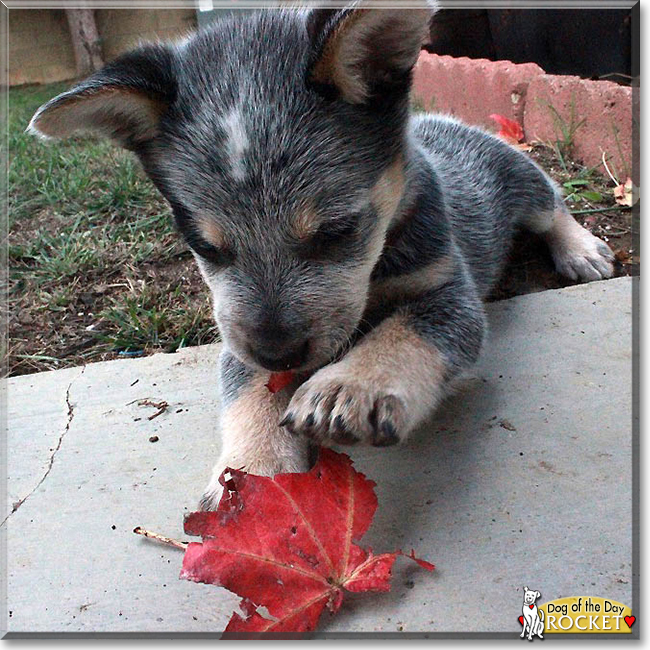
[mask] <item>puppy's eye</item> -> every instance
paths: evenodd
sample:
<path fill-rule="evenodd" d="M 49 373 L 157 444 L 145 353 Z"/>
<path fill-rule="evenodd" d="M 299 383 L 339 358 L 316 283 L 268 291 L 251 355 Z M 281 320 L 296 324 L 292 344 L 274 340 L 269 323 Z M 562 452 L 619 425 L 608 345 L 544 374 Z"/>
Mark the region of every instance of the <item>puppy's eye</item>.
<path fill-rule="evenodd" d="M 319 229 L 308 239 L 302 242 L 300 248 L 301 256 L 308 259 L 333 259 L 337 257 L 337 254 L 344 254 L 347 248 L 346 244 L 356 241 L 359 230 L 356 220 L 350 219 L 326 223 L 321 225 Z"/>
<path fill-rule="evenodd" d="M 315 247 L 325 247 L 344 243 L 354 237 L 358 232 L 358 224 L 353 220 L 342 221 L 323 224 L 309 240 L 308 245 Z"/>
<path fill-rule="evenodd" d="M 325 241 L 331 241 L 342 240 L 354 236 L 358 231 L 358 227 L 355 221 L 351 220 L 328 224 L 321 226 L 314 236 L 314 240 L 319 238 Z"/>
<path fill-rule="evenodd" d="M 227 266 L 234 261 L 234 253 L 229 249 L 223 248 L 219 248 L 209 243 L 202 240 L 192 242 L 191 246 L 198 255 L 211 264 L 222 267 Z"/>

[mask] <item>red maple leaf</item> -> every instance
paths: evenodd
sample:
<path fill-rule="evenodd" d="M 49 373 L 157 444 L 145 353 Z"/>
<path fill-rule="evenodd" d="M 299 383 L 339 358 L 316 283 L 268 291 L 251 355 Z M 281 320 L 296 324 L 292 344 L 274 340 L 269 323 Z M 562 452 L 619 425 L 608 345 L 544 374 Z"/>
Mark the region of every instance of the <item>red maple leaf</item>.
<path fill-rule="evenodd" d="M 524 133 L 522 127 L 515 121 L 498 114 L 491 114 L 489 117 L 497 122 L 501 128 L 497 134 L 500 137 L 514 144 L 521 142 L 524 138 Z"/>
<path fill-rule="evenodd" d="M 276 393 L 292 383 L 295 374 L 292 370 L 287 371 L 272 373 L 266 386 L 271 393 Z"/>
<path fill-rule="evenodd" d="M 220 480 L 226 488 L 216 512 L 192 512 L 185 520 L 185 533 L 203 537 L 203 543 L 189 543 L 184 556 L 181 578 L 223 586 L 243 598 L 241 605 L 244 616 L 234 612 L 225 633 L 305 632 L 314 630 L 324 609 L 334 613 L 340 608 L 344 592 L 389 591 L 392 565 L 400 551 L 378 555 L 355 544 L 369 528 L 377 506 L 374 483 L 353 468 L 349 457 L 323 448 L 317 463 L 310 472 L 281 474 L 268 478 L 230 469 L 225 471 Z M 412 551 L 409 557 L 428 570 L 434 570 L 434 565 L 417 558 Z M 258 612 L 258 607 L 265 607 L 270 618 Z"/>

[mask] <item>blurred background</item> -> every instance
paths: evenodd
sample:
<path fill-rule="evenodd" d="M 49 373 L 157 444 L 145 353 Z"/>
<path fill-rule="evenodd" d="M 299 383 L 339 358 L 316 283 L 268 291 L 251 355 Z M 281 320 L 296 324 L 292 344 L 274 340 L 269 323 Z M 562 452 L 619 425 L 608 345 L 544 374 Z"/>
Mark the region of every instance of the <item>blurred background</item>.
<path fill-rule="evenodd" d="M 605 78 L 628 84 L 631 73 L 631 10 L 609 9 L 444 9 L 437 13 L 431 23 L 431 41 L 426 48 L 433 53 L 493 60 L 509 60 L 517 63 L 534 62 L 551 74 L 573 74 L 588 78 Z M 103 61 L 109 61 L 144 40 L 177 38 L 231 11 L 226 9 L 213 9 L 211 2 L 201 2 L 196 9 L 166 10 L 162 9 L 32 10 L 11 9 L 9 23 L 10 84 L 43 83 L 66 80 L 85 75 Z"/>

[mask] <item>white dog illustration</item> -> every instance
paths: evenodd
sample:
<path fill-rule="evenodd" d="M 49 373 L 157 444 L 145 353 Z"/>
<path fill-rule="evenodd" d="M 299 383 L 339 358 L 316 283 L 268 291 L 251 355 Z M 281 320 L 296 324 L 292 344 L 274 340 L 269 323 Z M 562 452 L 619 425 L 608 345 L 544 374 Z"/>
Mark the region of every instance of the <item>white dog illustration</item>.
<path fill-rule="evenodd" d="M 541 595 L 539 591 L 531 591 L 524 587 L 524 598 L 522 612 L 524 621 L 523 626 L 523 630 L 520 636 L 522 639 L 528 631 L 528 640 L 532 642 L 532 637 L 536 635 L 543 640 L 544 622 L 544 615 L 543 611 L 539 613 L 535 602 Z"/>

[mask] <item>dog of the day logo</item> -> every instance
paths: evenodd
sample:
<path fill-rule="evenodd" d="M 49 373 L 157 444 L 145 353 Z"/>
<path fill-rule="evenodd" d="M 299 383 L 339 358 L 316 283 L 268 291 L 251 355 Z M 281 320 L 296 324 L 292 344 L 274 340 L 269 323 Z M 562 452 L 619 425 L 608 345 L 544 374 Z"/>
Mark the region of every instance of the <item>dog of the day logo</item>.
<path fill-rule="evenodd" d="M 568 634 L 629 634 L 636 620 L 629 607 L 613 600 L 600 597 L 570 597 L 557 599 L 537 606 L 536 602 L 541 596 L 540 592 L 524 587 L 522 614 L 518 617 L 523 629 L 520 637 L 531 641 L 536 637 L 543 640 L 545 634 L 563 633 Z"/>

